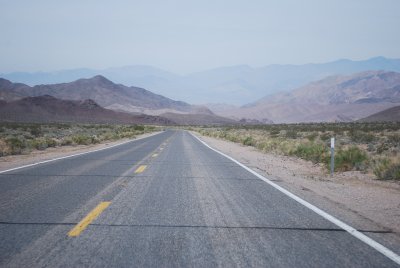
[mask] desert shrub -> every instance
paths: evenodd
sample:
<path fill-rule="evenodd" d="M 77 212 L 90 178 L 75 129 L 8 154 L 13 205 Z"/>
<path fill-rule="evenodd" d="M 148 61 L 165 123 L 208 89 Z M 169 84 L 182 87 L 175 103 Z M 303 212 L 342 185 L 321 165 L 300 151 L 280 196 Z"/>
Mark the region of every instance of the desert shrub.
<path fill-rule="evenodd" d="M 30 147 L 38 150 L 43 150 L 47 148 L 48 147 L 46 142 L 44 138 L 37 138 L 30 141 Z"/>
<path fill-rule="evenodd" d="M 359 170 L 363 169 L 365 163 L 368 158 L 366 153 L 356 146 L 353 146 L 347 149 L 339 150 L 335 153 L 335 170 L 342 171 L 349 171 L 354 169 Z"/>
<path fill-rule="evenodd" d="M 132 128 L 134 128 L 134 130 L 140 131 L 144 131 L 145 129 L 145 127 L 141 125 L 136 125 Z"/>
<path fill-rule="evenodd" d="M 374 174 L 376 175 L 378 179 L 387 180 L 400 180 L 400 163 L 396 163 L 392 161 L 391 161 L 387 158 L 382 158 L 384 159 L 379 159 L 375 164 L 373 170 Z"/>
<path fill-rule="evenodd" d="M 292 152 L 292 154 L 304 159 L 307 160 L 311 161 L 315 163 L 319 163 L 324 161 L 327 155 L 327 148 L 325 145 L 318 143 L 309 142 L 307 143 L 299 144 L 296 149 Z"/>
<path fill-rule="evenodd" d="M 276 139 L 269 139 L 262 142 L 258 143 L 258 148 L 263 151 L 266 152 L 270 152 L 277 151 L 277 150 L 279 146 L 279 141 Z"/>
<path fill-rule="evenodd" d="M 32 148 L 39 150 L 44 150 L 47 148 L 52 147 L 56 147 L 57 145 L 57 141 L 51 138 L 47 137 L 42 137 L 40 138 L 36 138 L 29 141 L 29 146 L 32 150 Z"/>
<path fill-rule="evenodd" d="M 298 136 L 298 134 L 296 130 L 294 129 L 290 129 L 285 132 L 285 137 L 291 139 L 296 139 Z"/>
<path fill-rule="evenodd" d="M 26 147 L 25 145 L 25 141 L 20 138 L 16 137 L 10 137 L 6 139 L 6 142 L 10 149 L 10 154 L 18 154 L 22 153 L 22 150 Z"/>
<path fill-rule="evenodd" d="M 103 134 L 102 134 L 100 139 L 103 140 L 114 140 L 118 139 L 118 135 L 114 132 L 107 132 Z"/>
<path fill-rule="evenodd" d="M 3 156 L 11 154 L 11 149 L 9 145 L 8 146 L 7 142 L 1 139 L 0 140 L 0 156 Z"/>
<path fill-rule="evenodd" d="M 134 131 L 124 131 L 119 133 L 118 134 L 118 138 L 134 138 L 136 136 L 136 132 Z"/>
<path fill-rule="evenodd" d="M 242 142 L 243 145 L 250 146 L 254 146 L 255 144 L 255 140 L 250 136 L 249 136 L 245 138 Z"/>
<path fill-rule="evenodd" d="M 48 147 L 55 147 L 57 146 L 57 142 L 56 140 L 52 138 L 46 137 L 45 140 L 47 144 Z"/>
<path fill-rule="evenodd" d="M 349 131 L 349 136 L 353 142 L 358 143 L 370 143 L 376 140 L 375 135 L 367 132 L 368 133 L 366 133 L 362 131 L 357 131 L 351 130 L 353 131 Z"/>
<path fill-rule="evenodd" d="M 329 133 L 324 132 L 324 133 L 321 134 L 320 137 L 321 140 L 324 141 L 330 140 L 330 139 L 332 135 Z"/>
<path fill-rule="evenodd" d="M 311 133 L 307 135 L 306 135 L 305 139 L 306 138 L 310 141 L 312 142 L 316 140 L 315 139 L 319 136 L 318 135 L 316 132 L 312 132 L 314 133 Z"/>
<path fill-rule="evenodd" d="M 400 143 L 400 134 L 394 134 L 390 135 L 387 135 L 387 139 L 389 143 L 396 145 L 399 145 Z"/>
<path fill-rule="evenodd" d="M 32 126 L 30 129 L 30 134 L 35 137 L 39 137 L 42 133 L 41 128 L 40 126 Z"/>
<path fill-rule="evenodd" d="M 73 142 L 72 138 L 68 137 L 65 138 L 64 137 L 61 141 L 61 144 L 59 145 L 64 146 L 72 145 L 73 143 Z"/>
<path fill-rule="evenodd" d="M 388 143 L 384 142 L 381 143 L 377 146 L 376 151 L 378 154 L 382 154 L 384 152 L 389 150 L 390 149 L 390 145 Z"/>
<path fill-rule="evenodd" d="M 280 130 L 278 129 L 271 129 L 270 132 L 270 136 L 273 137 L 278 137 L 280 133 Z"/>
<path fill-rule="evenodd" d="M 72 141 L 76 144 L 81 145 L 87 145 L 92 144 L 92 137 L 88 135 L 84 134 L 79 134 L 81 135 L 76 135 L 72 137 Z"/>

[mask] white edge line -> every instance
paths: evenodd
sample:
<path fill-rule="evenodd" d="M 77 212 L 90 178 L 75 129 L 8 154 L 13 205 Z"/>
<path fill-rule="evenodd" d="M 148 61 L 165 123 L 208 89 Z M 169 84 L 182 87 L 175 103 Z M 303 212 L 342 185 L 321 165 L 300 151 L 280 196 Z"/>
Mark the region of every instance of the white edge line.
<path fill-rule="evenodd" d="M 56 158 L 38 162 L 9 169 L 1 171 L 0 170 L 0 174 L 12 171 L 21 169 L 38 165 L 55 161 L 73 157 L 91 153 L 100 151 L 108 149 L 115 147 L 131 142 L 144 139 L 149 137 L 157 135 L 163 133 L 161 132 L 148 136 L 139 138 L 126 141 L 110 146 L 103 148 L 93 150 L 80 153 Z"/>
<path fill-rule="evenodd" d="M 288 196 L 316 213 L 349 233 L 350 234 L 373 248 L 387 257 L 396 263 L 400 265 L 400 256 L 394 252 L 372 239 L 362 233 L 358 231 L 354 228 L 331 215 L 299 197 L 285 189 L 268 179 L 231 157 L 213 148 L 199 138 L 191 132 L 189 133 L 204 145 L 210 149 L 234 162 L 257 177 L 270 185 L 284 194 Z"/>

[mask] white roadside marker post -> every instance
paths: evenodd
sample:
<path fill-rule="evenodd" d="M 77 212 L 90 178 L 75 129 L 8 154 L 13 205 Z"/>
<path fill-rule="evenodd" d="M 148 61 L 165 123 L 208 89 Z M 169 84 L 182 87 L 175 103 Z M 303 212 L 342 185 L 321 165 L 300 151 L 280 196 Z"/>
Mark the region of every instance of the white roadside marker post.
<path fill-rule="evenodd" d="M 334 170 L 334 151 L 335 139 L 333 136 L 331 139 L 331 177 L 333 176 Z"/>

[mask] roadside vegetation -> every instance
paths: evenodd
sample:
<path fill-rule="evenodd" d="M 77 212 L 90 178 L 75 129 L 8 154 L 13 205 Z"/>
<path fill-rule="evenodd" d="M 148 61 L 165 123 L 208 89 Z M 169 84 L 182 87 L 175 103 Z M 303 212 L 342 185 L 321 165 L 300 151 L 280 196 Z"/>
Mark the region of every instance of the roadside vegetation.
<path fill-rule="evenodd" d="M 387 180 L 400 180 L 400 123 L 315 123 L 311 124 L 288 124 L 253 126 L 223 127 L 204 127 L 191 129 L 204 135 L 243 144 L 247 146 L 252 146 L 264 152 L 273 153 L 289 156 L 293 156 L 324 165 L 328 171 L 330 167 L 330 138 L 334 136 L 336 140 L 335 151 L 335 171 L 339 172 L 350 171 L 358 171 L 375 174 L 378 179 Z"/>
<path fill-rule="evenodd" d="M 0 123 L 0 157 L 10 155 L 25 154 L 35 150 L 44 150 L 50 147 L 53 147 L 95 144 L 106 141 L 113 141 L 126 138 L 133 138 L 138 135 L 159 130 L 159 128 L 154 126 L 132 125 L 116 125 L 94 124 L 35 124 L 13 123 Z"/>

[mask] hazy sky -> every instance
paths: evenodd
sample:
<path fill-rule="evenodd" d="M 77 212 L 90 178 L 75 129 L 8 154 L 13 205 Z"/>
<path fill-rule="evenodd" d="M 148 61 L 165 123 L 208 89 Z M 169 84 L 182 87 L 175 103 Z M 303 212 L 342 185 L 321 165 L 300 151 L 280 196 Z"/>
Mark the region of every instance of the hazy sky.
<path fill-rule="evenodd" d="M 331 61 L 341 58 L 364 59 L 376 56 L 385 56 L 391 58 L 400 58 L 400 0 L 313 0 L 247 1 L 221 0 L 177 1 L 159 0 L 128 1 L 74 0 L 63 1 L 49 0 L 22 1 L 16 0 L 0 0 L 0 72 L 23 71 L 44 71 L 82 67 L 101 68 L 140 64 L 151 65 L 182 74 L 225 65 L 248 64 L 252 66 L 261 66 L 276 63 L 289 63 L 296 64 Z"/>

